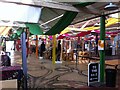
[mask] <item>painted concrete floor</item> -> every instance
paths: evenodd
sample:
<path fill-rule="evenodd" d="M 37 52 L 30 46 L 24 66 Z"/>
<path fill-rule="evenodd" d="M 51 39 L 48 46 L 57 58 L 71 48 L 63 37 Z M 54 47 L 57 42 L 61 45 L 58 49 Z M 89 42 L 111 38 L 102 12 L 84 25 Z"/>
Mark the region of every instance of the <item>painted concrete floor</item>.
<path fill-rule="evenodd" d="M 28 87 L 31 88 L 79 88 L 85 86 L 87 86 L 87 82 L 88 82 L 87 80 L 88 76 L 87 78 L 88 72 L 87 74 L 88 68 L 87 70 L 88 66 L 88 62 L 87 60 L 83 60 L 79 61 L 79 62 L 76 66 L 75 62 L 65 61 L 63 61 L 61 65 L 60 63 L 58 64 L 52 64 L 51 60 L 41 59 L 36 59 L 35 54 L 32 54 L 32 55 L 28 57 L 27 61 L 28 73 Z M 21 65 L 22 63 L 21 53 L 19 52 L 12 52 L 11 57 L 12 66 L 17 65 Z M 117 87 L 118 85 L 118 80 L 120 80 L 119 77 L 120 76 L 120 72 L 118 72 L 119 75 L 117 75 Z M 107 66 L 107 68 L 114 68 L 114 66 Z"/>

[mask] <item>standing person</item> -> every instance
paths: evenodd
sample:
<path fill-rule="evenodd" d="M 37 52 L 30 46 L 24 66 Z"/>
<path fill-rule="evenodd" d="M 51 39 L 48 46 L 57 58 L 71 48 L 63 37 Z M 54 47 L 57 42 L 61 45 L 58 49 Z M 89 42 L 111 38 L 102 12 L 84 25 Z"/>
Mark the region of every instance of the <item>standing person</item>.
<path fill-rule="evenodd" d="M 5 42 L 6 42 L 5 38 L 4 37 L 2 43 L 1 47 L 2 45 L 2 50 L 5 51 L 6 51 L 6 46 Z"/>
<path fill-rule="evenodd" d="M 61 43 L 59 39 L 58 43 L 57 48 L 56 54 L 57 52 L 57 61 L 61 61 L 60 60 L 61 48 Z"/>
<path fill-rule="evenodd" d="M 2 53 L 1 58 L 1 66 L 11 66 L 11 58 L 6 54 L 8 53 Z"/>
<path fill-rule="evenodd" d="M 38 49 L 39 47 L 38 52 L 38 53 L 40 57 L 40 52 L 42 41 L 40 37 L 38 43 Z"/>
<path fill-rule="evenodd" d="M 44 56 L 43 55 L 44 50 L 45 52 L 45 46 L 44 41 L 43 41 L 40 47 L 40 57 Z"/>
<path fill-rule="evenodd" d="M 59 39 L 57 49 L 60 53 L 61 49 L 61 43 Z"/>
<path fill-rule="evenodd" d="M 49 48 L 50 52 L 49 59 L 52 59 L 52 48 L 53 50 L 52 45 L 51 43 Z"/>

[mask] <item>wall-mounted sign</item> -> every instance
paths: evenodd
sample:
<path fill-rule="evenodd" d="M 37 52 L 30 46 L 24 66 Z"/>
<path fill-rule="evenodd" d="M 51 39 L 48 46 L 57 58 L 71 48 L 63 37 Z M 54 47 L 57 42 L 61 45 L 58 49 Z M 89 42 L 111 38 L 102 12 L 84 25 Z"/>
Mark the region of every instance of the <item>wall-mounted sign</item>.
<path fill-rule="evenodd" d="M 99 82 L 100 75 L 99 74 L 100 69 L 99 64 L 100 63 L 89 63 L 88 66 L 88 86 L 89 86 L 93 83 Z"/>
<path fill-rule="evenodd" d="M 104 50 L 104 40 L 98 40 L 98 50 Z"/>

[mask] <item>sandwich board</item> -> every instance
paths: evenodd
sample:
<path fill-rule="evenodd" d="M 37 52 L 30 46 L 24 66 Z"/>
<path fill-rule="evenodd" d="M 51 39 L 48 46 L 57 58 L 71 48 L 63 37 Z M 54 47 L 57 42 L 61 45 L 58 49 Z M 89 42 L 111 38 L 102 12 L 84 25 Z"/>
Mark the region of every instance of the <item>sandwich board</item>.
<path fill-rule="evenodd" d="M 92 63 L 94 62 L 88 64 L 88 86 L 90 86 L 95 83 L 98 83 L 100 80 L 100 67 L 99 63 Z"/>

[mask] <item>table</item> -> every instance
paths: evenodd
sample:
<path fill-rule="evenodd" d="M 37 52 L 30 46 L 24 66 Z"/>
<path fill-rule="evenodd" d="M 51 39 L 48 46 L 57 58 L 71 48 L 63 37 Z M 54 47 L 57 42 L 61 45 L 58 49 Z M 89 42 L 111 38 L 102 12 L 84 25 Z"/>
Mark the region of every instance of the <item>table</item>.
<path fill-rule="evenodd" d="M 0 80 L 5 80 L 18 79 L 21 77 L 22 73 L 21 74 L 22 71 L 21 66 L 1 66 L 0 69 Z"/>

